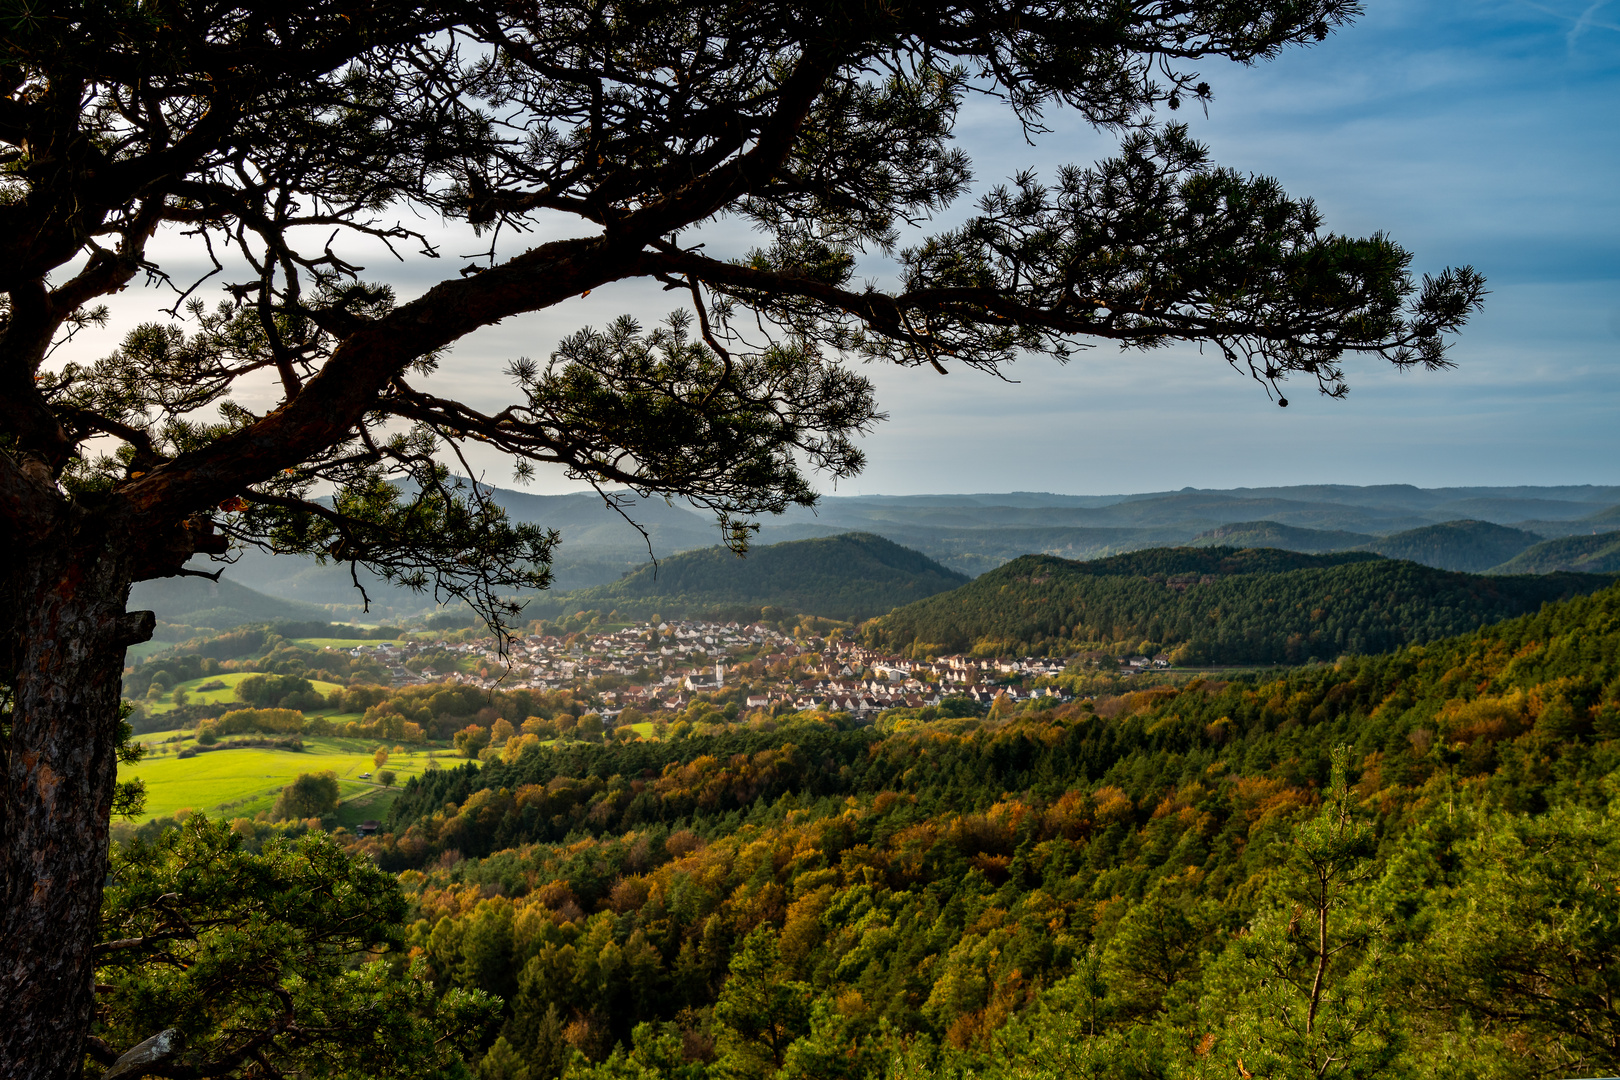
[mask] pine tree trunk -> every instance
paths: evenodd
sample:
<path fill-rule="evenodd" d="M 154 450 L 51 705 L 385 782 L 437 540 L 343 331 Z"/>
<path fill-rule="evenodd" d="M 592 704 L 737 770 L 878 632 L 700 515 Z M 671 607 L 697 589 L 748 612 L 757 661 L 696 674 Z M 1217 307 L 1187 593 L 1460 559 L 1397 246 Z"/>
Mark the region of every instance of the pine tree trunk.
<path fill-rule="evenodd" d="M 116 752 L 122 672 L 126 645 L 151 636 L 151 615 L 125 613 L 130 581 L 126 560 L 109 544 L 92 539 L 79 543 L 57 537 L 55 545 L 7 553 L 10 596 L 20 639 L 7 651 L 13 670 L 3 673 L 15 693 L 0 805 L 0 921 L 0 1076 L 12 1080 L 63 1080 L 80 1075 L 93 1008 L 92 968 L 107 861 L 108 825 L 116 777 Z"/>

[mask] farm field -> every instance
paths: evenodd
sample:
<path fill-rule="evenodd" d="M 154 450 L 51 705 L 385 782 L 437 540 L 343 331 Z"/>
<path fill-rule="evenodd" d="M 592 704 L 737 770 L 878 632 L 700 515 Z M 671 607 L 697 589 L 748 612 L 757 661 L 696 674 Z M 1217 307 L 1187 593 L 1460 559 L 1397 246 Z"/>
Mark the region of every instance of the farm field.
<path fill-rule="evenodd" d="M 322 649 L 350 650 L 357 647 L 373 648 L 382 644 L 397 644 L 396 642 L 383 640 L 316 637 L 290 639 L 292 644 L 302 647 Z"/>
<path fill-rule="evenodd" d="M 188 693 L 190 704 L 237 704 L 236 687 L 242 680 L 261 674 L 257 672 L 231 672 L 207 676 L 178 683 L 174 689 L 183 689 Z M 174 710 L 172 689 L 162 700 L 146 700 L 142 704 L 146 712 L 152 715 L 157 715 Z M 321 680 L 311 680 L 312 687 L 322 695 L 346 689 L 342 685 Z M 202 691 L 200 687 L 217 683 L 223 685 L 218 688 Z"/>
<path fill-rule="evenodd" d="M 216 750 L 181 759 L 174 754 L 193 742 L 162 743 L 164 739 L 186 732 L 152 732 L 139 738 L 150 746 L 161 744 L 169 748 L 167 755 L 150 751 L 139 765 L 120 767 L 119 779 L 140 778 L 146 782 L 147 802 L 144 818 L 172 816 L 178 810 L 187 809 L 250 817 L 271 807 L 281 788 L 299 774 L 331 769 L 338 778 L 344 805 L 339 807 L 339 824 L 349 824 L 345 810 L 352 801 L 356 809 L 365 808 L 356 821 L 383 813 L 396 794 L 360 774 L 376 772 L 372 754 L 381 744 L 375 740 L 316 737 L 305 737 L 303 751 L 258 747 Z M 415 748 L 391 755 L 385 767 L 397 773 L 400 783 L 427 768 L 429 749 Z M 437 749 L 434 755 L 450 767 L 461 758 Z"/>

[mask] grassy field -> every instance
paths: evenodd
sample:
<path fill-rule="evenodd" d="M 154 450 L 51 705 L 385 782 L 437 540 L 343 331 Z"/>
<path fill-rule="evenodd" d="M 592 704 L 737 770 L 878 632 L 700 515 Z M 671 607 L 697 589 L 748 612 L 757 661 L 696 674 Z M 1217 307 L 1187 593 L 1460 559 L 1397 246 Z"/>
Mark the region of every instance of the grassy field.
<path fill-rule="evenodd" d="M 300 638 L 291 640 L 291 644 L 303 647 L 317 649 L 327 648 L 347 651 L 357 647 L 365 646 L 369 649 L 381 644 L 397 644 L 396 642 L 365 639 L 326 638 Z"/>
<path fill-rule="evenodd" d="M 181 682 L 174 688 L 187 690 L 189 704 L 237 704 L 236 687 L 240 682 L 259 673 L 253 672 L 233 672 L 218 674 Z M 162 699 L 156 701 L 148 699 L 141 704 L 149 715 L 157 715 L 175 709 L 172 691 Z M 318 680 L 311 680 L 312 687 L 323 695 L 346 689 L 339 684 Z M 204 691 L 198 688 L 215 683 L 223 684 L 222 688 Z M 239 703 L 245 708 L 247 703 Z"/>
<path fill-rule="evenodd" d="M 141 764 L 119 768 L 120 779 L 143 778 L 147 791 L 146 817 L 171 816 L 180 808 L 222 813 L 229 817 L 248 816 L 270 808 L 281 788 L 299 774 L 331 770 L 338 776 L 343 803 L 339 812 L 339 824 L 352 824 L 384 813 L 397 792 L 385 789 L 373 779 L 362 779 L 360 774 L 376 772 L 372 754 L 383 743 L 365 739 L 305 737 L 303 752 L 257 747 L 215 750 L 182 760 L 175 756 L 178 749 L 193 745 L 187 732 L 146 733 L 138 738 L 150 746 L 164 745 L 168 754 L 149 752 Z M 418 748 L 391 755 L 384 767 L 397 773 L 400 782 L 425 770 L 429 750 Z M 452 751 L 437 750 L 436 755 L 447 767 L 461 761 Z M 187 736 L 182 742 L 164 743 L 165 738 Z"/>

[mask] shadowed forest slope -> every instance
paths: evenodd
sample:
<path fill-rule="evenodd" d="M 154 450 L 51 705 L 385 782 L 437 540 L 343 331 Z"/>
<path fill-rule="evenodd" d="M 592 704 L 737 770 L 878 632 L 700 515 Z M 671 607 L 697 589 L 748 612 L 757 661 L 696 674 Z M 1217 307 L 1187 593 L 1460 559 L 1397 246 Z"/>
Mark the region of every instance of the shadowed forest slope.
<path fill-rule="evenodd" d="M 1502 574 L 1545 573 L 1560 571 L 1575 571 L 1593 573 L 1620 573 L 1620 530 L 1591 535 L 1579 535 L 1549 540 L 1523 551 L 1496 568 L 1493 572 Z"/>
<path fill-rule="evenodd" d="M 1265 549 L 1184 548 L 1154 550 L 1081 564 L 1048 556 L 1025 556 L 984 575 L 965 587 L 897 610 L 863 625 L 863 638 L 873 646 L 917 656 L 972 650 L 989 655 L 1027 652 L 1061 654 L 1088 648 L 1167 649 L 1177 663 L 1296 663 L 1354 653 L 1381 652 L 1466 631 L 1533 610 L 1543 603 L 1605 588 L 1613 579 L 1600 575 L 1482 576 L 1450 572 L 1367 554 L 1309 555 Z"/>
<path fill-rule="evenodd" d="M 721 547 L 688 552 L 644 566 L 616 582 L 534 600 L 526 612 L 530 617 L 592 609 L 615 610 L 623 617 L 643 617 L 656 613 L 669 617 L 721 610 L 754 611 L 766 606 L 842 620 L 860 620 L 965 584 L 969 579 L 922 554 L 867 532 L 753 547 L 744 559 Z"/>

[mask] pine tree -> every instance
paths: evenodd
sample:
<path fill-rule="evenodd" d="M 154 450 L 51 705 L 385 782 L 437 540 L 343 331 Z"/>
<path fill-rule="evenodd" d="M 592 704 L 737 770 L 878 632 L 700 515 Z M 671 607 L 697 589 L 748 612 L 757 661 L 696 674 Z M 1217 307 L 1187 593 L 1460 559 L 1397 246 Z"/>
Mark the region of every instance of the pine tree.
<path fill-rule="evenodd" d="M 1203 1019 L 1214 1036 L 1211 1073 L 1295 1080 L 1350 1080 L 1391 1076 L 1403 1040 L 1387 988 L 1391 974 L 1383 947 L 1386 931 L 1373 891 L 1375 838 L 1372 825 L 1354 806 L 1347 778 L 1349 747 L 1333 750 L 1331 782 L 1319 811 L 1294 826 L 1286 860 L 1270 890 L 1269 904 L 1225 953 L 1208 980 Z"/>
<path fill-rule="evenodd" d="M 1355 0 L 1199 0 L 1167 6 L 694 2 L 439 3 L 70 0 L 8 7 L 0 60 L 0 549 L 9 555 L 0 578 L 0 680 L 9 686 L 0 810 L 0 993 L 12 1020 L 0 1033 L 0 1073 L 32 1080 L 75 1073 L 92 1011 L 91 952 L 105 871 L 124 649 L 152 635 L 152 614 L 125 610 L 132 582 L 188 572 L 191 559 L 249 546 L 367 568 L 395 583 L 464 599 L 500 628 L 516 591 L 547 586 L 555 532 L 515 521 L 445 466 L 473 444 L 510 456 L 521 477 L 540 465 L 644 495 L 679 496 L 714 512 L 727 544 L 744 548 L 753 516 L 814 502 L 813 471 L 848 477 L 863 465 L 856 438 L 880 417 L 871 384 L 849 361 L 998 369 L 1026 351 L 1064 357 L 1089 339 L 1146 349 L 1179 340 L 1204 342 L 1270 388 L 1293 374 L 1340 395 L 1347 355 L 1434 368 L 1483 292 L 1471 269 L 1414 282 L 1408 253 L 1382 234 L 1360 240 L 1324 232 L 1316 208 L 1270 181 L 1215 167 L 1182 126 L 1157 124 L 1154 111 L 1212 100 L 1193 64 L 1221 57 L 1246 64 L 1323 38 L 1357 12 Z M 469 333 L 630 279 L 660 283 L 689 306 L 651 330 L 625 318 L 568 336 L 547 362 L 513 358 L 511 405 L 489 411 L 429 390 L 426 375 L 464 367 L 448 350 Z M 1025 172 L 988 193 L 966 221 L 901 250 L 899 229 L 949 205 L 967 191 L 972 165 L 950 136 L 968 98 L 998 99 L 1033 138 L 1049 109 L 1067 108 L 1124 138 L 1116 157 L 1042 181 Z M 459 264 L 407 302 L 352 261 L 359 249 L 438 257 L 417 219 L 464 221 L 487 236 L 550 226 L 559 214 L 575 224 L 518 255 Z M 117 343 L 92 344 L 108 318 L 101 300 L 142 280 L 171 284 L 179 296 Z M 759 230 L 759 249 L 733 261 L 705 249 L 700 227 L 727 216 Z M 857 284 L 867 254 L 897 259 L 899 283 L 889 293 Z M 188 267 L 218 255 L 224 299 L 208 302 Z M 69 338 L 99 360 L 46 361 Z M 242 389 L 268 379 L 275 401 L 256 407 Z M 171 238 L 194 246 L 167 264 Z"/>

